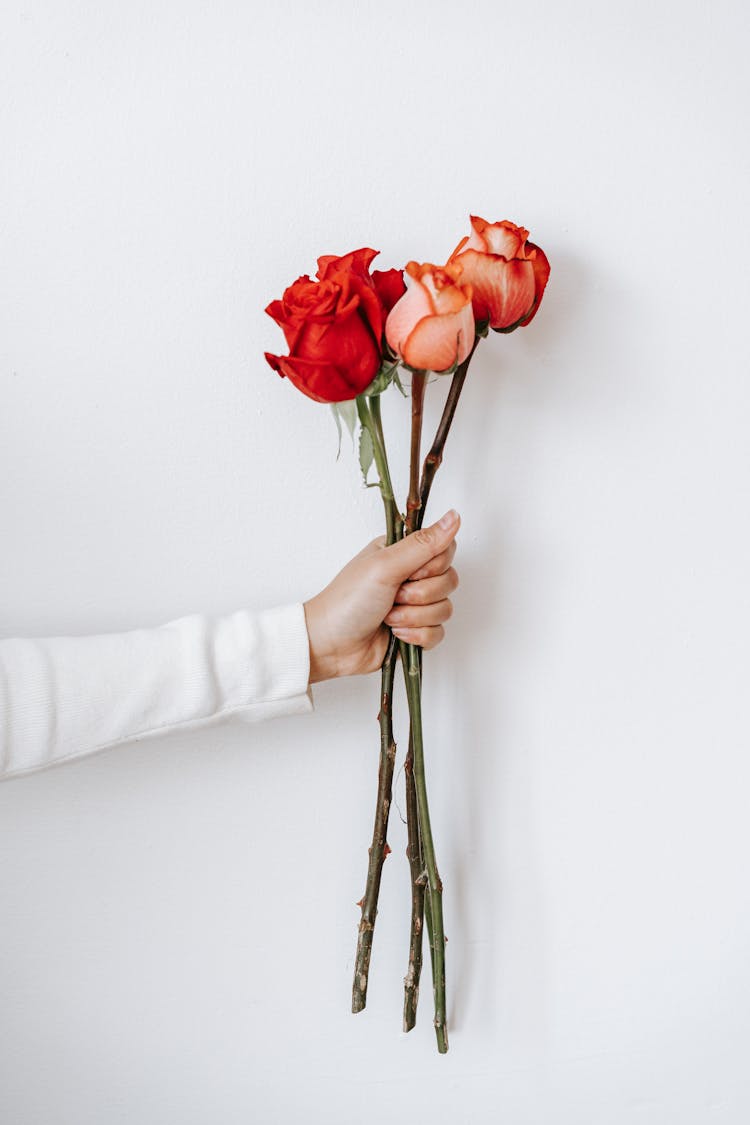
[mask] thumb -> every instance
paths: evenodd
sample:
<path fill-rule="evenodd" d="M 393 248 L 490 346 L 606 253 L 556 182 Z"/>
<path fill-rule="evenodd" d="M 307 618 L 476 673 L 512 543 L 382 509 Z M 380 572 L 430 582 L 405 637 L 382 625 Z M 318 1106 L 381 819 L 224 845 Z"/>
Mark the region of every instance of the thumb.
<path fill-rule="evenodd" d="M 440 520 L 428 527 L 417 530 L 396 543 L 382 549 L 378 554 L 378 562 L 385 580 L 395 585 L 405 581 L 416 571 L 449 546 L 460 526 L 460 518 L 457 512 L 451 508 Z"/>

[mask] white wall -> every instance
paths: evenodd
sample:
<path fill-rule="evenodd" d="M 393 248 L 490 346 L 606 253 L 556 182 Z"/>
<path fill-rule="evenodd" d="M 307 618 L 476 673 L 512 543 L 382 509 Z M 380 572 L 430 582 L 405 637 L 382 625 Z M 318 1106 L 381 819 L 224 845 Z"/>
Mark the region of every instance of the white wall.
<path fill-rule="evenodd" d="M 393 817 L 366 1014 L 349 1014 L 351 971 L 373 805 L 377 752 L 377 677 L 319 686 L 314 716 L 154 740 L 4 785 L 0 790 L 1 1104 L 7 1125 L 180 1125 L 421 1120 L 519 1125 L 739 1125 L 749 1120 L 748 653 L 748 274 L 747 15 L 741 1 L 630 4 L 350 3 L 120 3 L 5 1 L 1 34 L 0 633 L 14 636 L 113 630 L 309 597 L 382 526 L 377 494 L 362 489 L 349 451 L 336 463 L 332 418 L 271 373 L 261 355 L 281 338 L 262 308 L 321 253 L 375 245 L 385 266 L 445 257 L 466 230 L 468 212 L 525 223 L 550 255 L 553 273 L 541 313 L 529 329 L 484 344 L 471 375 L 430 509 L 460 508 L 459 589 L 446 643 L 425 661 L 430 790 L 445 897 L 452 1051 L 436 1055 L 427 986 L 415 1032 L 399 1031 L 409 905 L 404 827 Z M 393 443 L 404 433 L 405 408 L 394 391 L 385 412 Z M 446 385 L 429 388 L 428 429 L 438 417 Z"/>

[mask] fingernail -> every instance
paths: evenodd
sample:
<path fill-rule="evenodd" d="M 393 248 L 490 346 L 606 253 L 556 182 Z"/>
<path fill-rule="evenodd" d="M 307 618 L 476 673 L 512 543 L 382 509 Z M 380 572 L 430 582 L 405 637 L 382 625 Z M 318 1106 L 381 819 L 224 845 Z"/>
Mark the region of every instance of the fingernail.
<path fill-rule="evenodd" d="M 442 516 L 438 522 L 439 526 L 445 529 L 447 529 L 455 523 L 458 517 L 458 513 L 454 509 L 450 509 L 446 514 Z"/>

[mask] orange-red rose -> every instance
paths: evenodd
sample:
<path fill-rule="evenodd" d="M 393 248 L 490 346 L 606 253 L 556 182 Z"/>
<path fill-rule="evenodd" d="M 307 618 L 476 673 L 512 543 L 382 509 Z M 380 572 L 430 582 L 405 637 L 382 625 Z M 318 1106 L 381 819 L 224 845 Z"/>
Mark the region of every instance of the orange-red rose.
<path fill-rule="evenodd" d="M 538 310 L 550 272 L 549 262 L 541 249 L 528 241 L 529 231 L 508 221 L 491 224 L 476 216 L 471 216 L 472 234 L 463 239 L 451 256 L 448 262 L 460 268 L 461 281 L 472 285 L 474 314 L 478 323 L 487 323 L 497 331 L 510 331 L 531 321 Z"/>
<path fill-rule="evenodd" d="M 410 280 L 405 293 L 392 309 L 386 321 L 386 338 L 389 345 L 404 363 L 411 368 L 439 372 L 447 371 L 463 361 L 471 353 L 475 336 L 471 286 L 458 283 L 460 268 L 449 265 L 441 267 L 428 263 L 421 265 L 412 261 L 406 265 L 406 272 Z"/>
<path fill-rule="evenodd" d="M 388 310 L 398 297 L 405 287 L 399 271 L 377 271 L 370 276 L 369 267 L 377 252 L 367 247 L 343 256 L 326 256 L 319 259 L 317 281 L 303 275 L 286 289 L 281 300 L 272 301 L 265 310 L 283 330 L 290 353 L 283 357 L 265 353 L 269 365 L 309 397 L 320 402 L 338 402 L 356 397 L 373 381 L 381 365 L 383 327 Z"/>

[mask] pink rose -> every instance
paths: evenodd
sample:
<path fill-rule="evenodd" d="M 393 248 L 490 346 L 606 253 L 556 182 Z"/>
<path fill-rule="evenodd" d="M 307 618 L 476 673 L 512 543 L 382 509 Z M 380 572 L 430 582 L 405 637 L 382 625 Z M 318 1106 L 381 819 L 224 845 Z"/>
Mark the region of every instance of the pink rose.
<path fill-rule="evenodd" d="M 475 336 L 471 285 L 458 283 L 460 268 L 449 264 L 443 267 L 411 261 L 406 265 L 407 291 L 393 307 L 386 320 L 385 333 L 389 346 L 407 366 L 414 369 L 444 372 L 463 362 L 471 352 Z"/>

